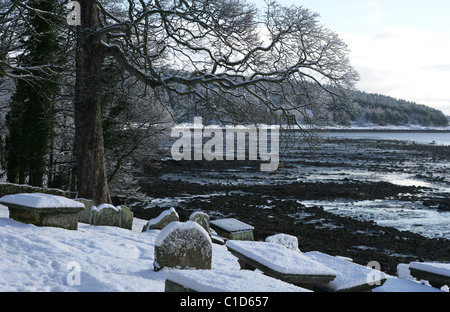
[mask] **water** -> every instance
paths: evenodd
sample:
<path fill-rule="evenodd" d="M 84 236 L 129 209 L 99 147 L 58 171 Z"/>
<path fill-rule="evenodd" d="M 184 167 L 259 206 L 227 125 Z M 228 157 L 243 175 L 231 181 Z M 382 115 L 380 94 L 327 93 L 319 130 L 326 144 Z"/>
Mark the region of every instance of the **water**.
<path fill-rule="evenodd" d="M 301 202 L 307 205 L 323 206 L 326 210 L 344 216 L 367 221 L 373 221 L 382 226 L 394 227 L 400 230 L 406 230 L 432 238 L 450 238 L 450 212 L 439 210 L 432 206 L 424 206 L 422 198 L 435 198 L 446 199 L 450 198 L 450 148 L 450 132 L 376 131 L 355 131 L 347 132 L 338 131 L 321 133 L 324 138 L 332 138 L 313 150 L 307 145 L 302 143 L 291 145 L 288 150 L 281 148 L 280 166 L 277 172 L 270 174 L 246 167 L 217 170 L 213 169 L 200 171 L 188 170 L 167 174 L 163 178 L 176 181 L 177 179 L 204 184 L 214 183 L 240 185 L 271 185 L 296 182 L 338 182 L 353 180 L 372 182 L 387 182 L 404 186 L 415 186 L 423 188 L 416 201 L 406 201 L 402 198 L 390 198 L 374 200 L 354 201 L 342 200 Z M 407 141 L 407 144 L 395 141 Z M 416 148 L 416 144 L 423 144 Z"/>
<path fill-rule="evenodd" d="M 396 140 L 414 142 L 421 144 L 429 144 L 450 145 L 450 131 L 348 131 L 350 132 L 343 131 L 339 131 L 335 132 L 331 131 L 324 134 L 325 137 L 332 138 L 362 139 L 389 140 Z"/>

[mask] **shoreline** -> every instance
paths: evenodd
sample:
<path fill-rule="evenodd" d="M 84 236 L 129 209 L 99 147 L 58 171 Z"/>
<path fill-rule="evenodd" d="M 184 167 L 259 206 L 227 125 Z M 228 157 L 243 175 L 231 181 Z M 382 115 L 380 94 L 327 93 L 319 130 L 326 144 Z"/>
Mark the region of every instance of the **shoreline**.
<path fill-rule="evenodd" d="M 331 183 L 309 184 L 260 188 L 253 186 L 209 186 L 169 181 L 160 181 L 152 185 L 150 194 L 156 197 L 178 196 L 176 209 L 182 221 L 187 221 L 193 211 L 202 211 L 208 214 L 211 219 L 233 217 L 254 226 L 255 240 L 264 240 L 268 236 L 281 233 L 297 236 L 299 243 L 299 247 L 302 252 L 319 251 L 332 255 L 352 258 L 355 263 L 366 265 L 371 261 L 379 262 L 383 271 L 394 276 L 398 264 L 416 261 L 450 261 L 450 240 L 442 238 L 427 238 L 422 235 L 389 227 L 378 226 L 375 222 L 361 221 L 331 213 L 319 206 L 307 207 L 301 203 L 301 199 L 319 198 L 337 196 L 346 192 L 360 198 L 375 198 L 394 193 L 389 184 L 371 184 L 359 183 L 341 188 Z M 132 210 L 136 217 L 148 220 L 155 217 L 168 208 L 157 206 L 147 209 L 134 206 Z M 302 189 L 309 191 L 295 192 L 299 195 L 281 199 L 279 190 L 283 189 L 284 195 Z M 413 191 L 412 188 L 399 187 L 397 191 Z M 371 190 L 371 194 L 360 193 L 364 190 Z M 271 208 L 263 208 L 270 202 Z"/>
<path fill-rule="evenodd" d="M 151 199 L 156 199 L 149 210 L 144 203 L 136 203 L 132 209 L 136 217 L 148 220 L 157 216 L 170 205 L 175 207 L 182 221 L 187 219 L 193 211 L 207 212 L 211 219 L 234 217 L 255 227 L 255 240 L 263 240 L 268 236 L 279 233 L 297 236 L 301 252 L 316 251 L 352 258 L 354 262 L 365 265 L 371 261 L 378 261 L 385 273 L 396 275 L 397 264 L 415 261 L 450 261 L 450 238 L 428 238 L 419 234 L 378 225 L 373 221 L 362 221 L 326 211 L 320 206 L 306 207 L 301 200 L 325 200 L 329 201 L 347 199 L 351 201 L 394 198 L 406 202 L 426 201 L 428 207 L 447 200 L 448 192 L 431 192 L 425 187 L 403 186 L 383 181 L 370 181 L 357 175 L 353 177 L 353 172 L 363 169 L 379 178 L 380 175 L 401 174 L 411 175 L 421 181 L 449 185 L 447 178 L 450 146 L 420 144 L 412 145 L 407 142 L 384 140 L 334 139 L 327 138 L 321 148 L 310 150 L 300 147 L 289 151 L 286 159 L 279 158 L 283 165 L 279 172 L 267 175 L 257 171 L 258 163 L 240 162 L 167 162 L 151 177 L 142 181 L 140 190 Z"/>

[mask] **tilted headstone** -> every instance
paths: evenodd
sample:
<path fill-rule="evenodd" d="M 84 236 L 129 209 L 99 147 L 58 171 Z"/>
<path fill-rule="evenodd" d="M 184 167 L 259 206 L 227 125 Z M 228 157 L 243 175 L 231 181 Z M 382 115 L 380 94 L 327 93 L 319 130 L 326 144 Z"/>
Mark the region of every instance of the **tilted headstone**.
<path fill-rule="evenodd" d="M 159 234 L 155 242 L 155 251 L 154 270 L 157 271 L 165 267 L 181 269 L 211 269 L 212 257 L 212 242 L 206 230 L 197 223 L 192 221 L 185 222 L 173 222 L 166 226 Z"/>
<path fill-rule="evenodd" d="M 196 222 L 204 228 L 211 237 L 210 221 L 210 219 L 209 217 L 206 213 L 202 212 L 193 212 L 190 216 L 190 220 Z"/>
<path fill-rule="evenodd" d="M 175 221 L 179 221 L 179 217 L 178 214 L 174 208 L 173 207 L 169 209 L 164 211 L 157 217 L 148 221 L 146 225 L 143 228 L 142 232 L 144 232 L 148 230 L 161 230 L 165 228 L 170 223 Z"/>
<path fill-rule="evenodd" d="M 265 241 L 268 242 L 280 244 L 284 246 L 289 249 L 299 252 L 301 252 L 298 246 L 298 240 L 296 236 L 280 233 L 281 234 L 277 234 L 270 236 L 268 236 Z"/>
<path fill-rule="evenodd" d="M 128 229 L 130 230 L 132 229 L 133 221 L 134 214 L 131 211 L 129 207 L 125 206 L 120 206 L 120 222 L 119 226 L 122 228 Z"/>

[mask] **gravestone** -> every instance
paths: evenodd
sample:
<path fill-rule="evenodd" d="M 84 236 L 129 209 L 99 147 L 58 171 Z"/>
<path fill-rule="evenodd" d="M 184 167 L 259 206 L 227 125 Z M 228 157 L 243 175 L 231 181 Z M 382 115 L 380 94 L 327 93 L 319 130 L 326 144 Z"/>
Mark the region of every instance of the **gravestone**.
<path fill-rule="evenodd" d="M 282 245 L 289 249 L 290 249 L 297 252 L 301 252 L 298 246 L 298 240 L 296 236 L 280 233 L 281 234 L 277 234 L 270 236 L 266 237 L 266 242 L 277 243 Z"/>
<path fill-rule="evenodd" d="M 122 229 L 123 228 L 131 230 L 132 229 L 133 221 L 134 214 L 133 213 L 128 206 L 120 206 L 120 223 L 119 225 Z"/>
<path fill-rule="evenodd" d="M 155 242 L 155 251 L 154 270 L 157 271 L 165 267 L 181 269 L 211 269 L 212 257 L 212 243 L 208 233 L 197 223 L 192 221 L 182 222 L 175 221 L 166 226 L 159 234 Z"/>
<path fill-rule="evenodd" d="M 173 207 L 169 209 L 164 211 L 157 217 L 148 221 L 146 225 L 143 228 L 142 232 L 144 232 L 150 230 L 161 230 L 165 227 L 172 222 L 177 221 L 179 221 L 179 217 L 177 212 L 176 211 Z"/>
<path fill-rule="evenodd" d="M 103 204 L 101 205 L 92 207 L 92 225 L 103 226 L 117 226 L 119 225 L 120 213 L 118 208 L 110 204 Z"/>
<path fill-rule="evenodd" d="M 99 206 L 94 206 L 91 200 L 83 199 L 77 199 L 78 202 L 83 203 L 85 207 L 83 211 L 80 212 L 79 217 L 79 222 L 100 226 L 114 226 L 123 228 L 131 230 L 133 222 L 133 214 L 128 206 L 120 206 L 116 207 L 112 205 L 108 204 L 103 204 Z"/>
<path fill-rule="evenodd" d="M 193 212 L 190 216 L 190 220 L 196 222 L 203 227 L 210 236 L 211 236 L 210 222 L 210 218 L 209 217 L 206 213 L 202 212 Z"/>
<path fill-rule="evenodd" d="M 85 208 L 79 213 L 79 217 L 78 221 L 83 223 L 90 224 L 91 224 L 92 220 L 92 210 L 93 204 L 91 200 L 85 199 L 76 199 L 76 201 L 84 204 Z"/>

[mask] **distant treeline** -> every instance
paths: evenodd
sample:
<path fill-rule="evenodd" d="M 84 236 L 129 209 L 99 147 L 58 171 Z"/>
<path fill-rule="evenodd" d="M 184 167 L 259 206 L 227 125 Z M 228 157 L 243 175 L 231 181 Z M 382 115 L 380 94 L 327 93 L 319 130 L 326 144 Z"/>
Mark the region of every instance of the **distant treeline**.
<path fill-rule="evenodd" d="M 441 111 L 427 106 L 404 100 L 378 94 L 372 94 L 355 90 L 353 100 L 353 109 L 345 112 L 344 117 L 340 114 L 338 119 L 334 114 L 326 114 L 324 122 L 328 124 L 343 125 L 351 122 L 363 125 L 371 124 L 383 126 L 388 125 L 415 125 L 435 127 L 445 127 L 449 126 L 449 120 Z"/>

